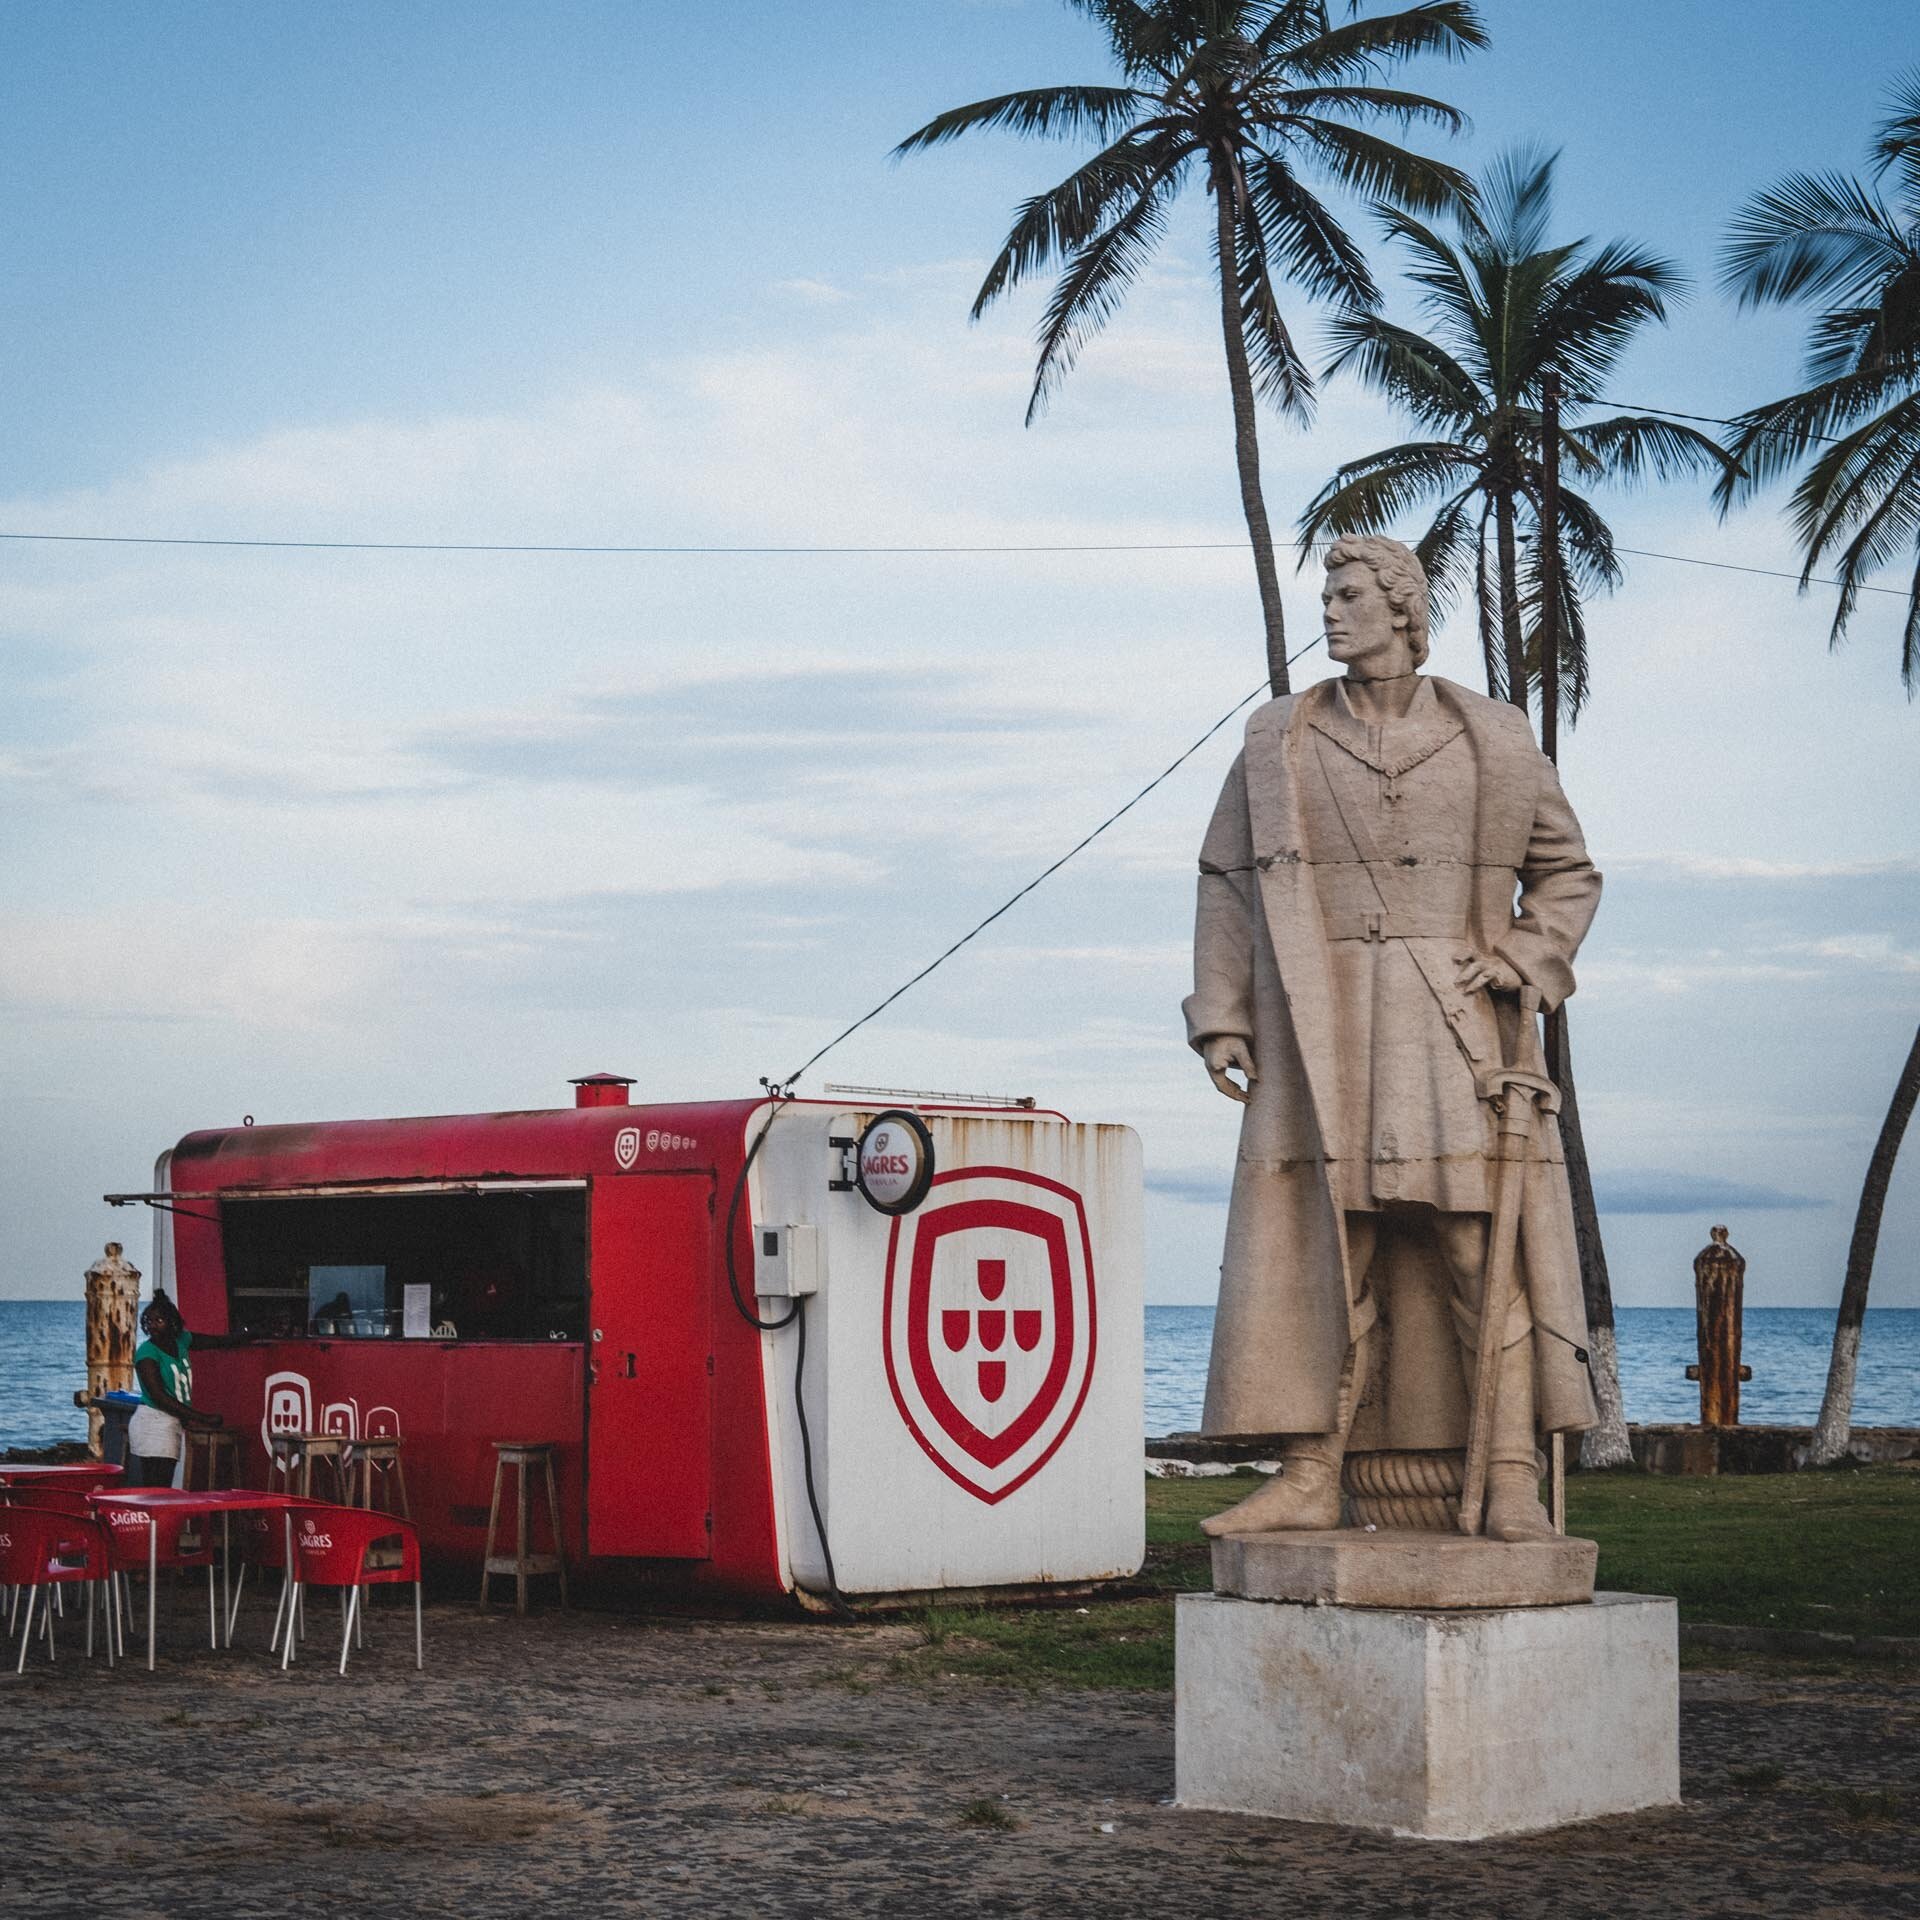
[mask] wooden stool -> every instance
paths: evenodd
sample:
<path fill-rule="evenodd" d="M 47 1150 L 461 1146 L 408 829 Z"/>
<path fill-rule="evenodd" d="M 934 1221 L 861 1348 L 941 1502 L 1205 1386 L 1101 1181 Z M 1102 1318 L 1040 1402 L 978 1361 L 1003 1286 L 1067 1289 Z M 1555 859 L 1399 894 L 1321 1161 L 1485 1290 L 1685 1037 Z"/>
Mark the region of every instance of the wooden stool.
<path fill-rule="evenodd" d="M 199 1429 L 188 1427 L 186 1435 L 185 1463 L 182 1483 L 183 1489 L 194 1489 L 196 1456 L 204 1457 L 206 1471 L 205 1490 L 213 1490 L 223 1485 L 219 1472 L 224 1461 L 226 1469 L 225 1487 L 232 1488 L 240 1486 L 239 1434 L 229 1429 Z"/>
<path fill-rule="evenodd" d="M 530 1576 L 557 1573 L 561 1608 L 567 1605 L 566 1568 L 551 1443 L 494 1442 L 497 1458 L 483 1560 L 480 1601 L 487 1605 L 489 1577 L 512 1574 L 516 1580 L 516 1612 L 523 1614 L 527 1611 L 527 1583 Z M 513 1555 L 496 1556 L 493 1552 L 505 1472 L 510 1466 L 518 1469 L 516 1549 Z M 534 1553 L 529 1550 L 531 1504 L 528 1472 L 538 1469 L 544 1473 L 553 1553 Z"/>
<path fill-rule="evenodd" d="M 346 1462 L 346 1478 L 349 1503 L 371 1510 L 375 1509 L 374 1493 L 376 1474 L 383 1491 L 397 1496 L 397 1505 L 389 1498 L 380 1509 L 410 1519 L 411 1513 L 401 1452 L 402 1440 L 399 1435 L 384 1435 L 376 1437 L 363 1437 L 355 1441 Z"/>
<path fill-rule="evenodd" d="M 352 1505 L 348 1457 L 356 1442 L 342 1433 L 278 1433 L 271 1437 L 270 1472 L 280 1474 L 283 1491 L 311 1498 L 314 1461 L 324 1461 L 332 1472 L 337 1504 Z"/>

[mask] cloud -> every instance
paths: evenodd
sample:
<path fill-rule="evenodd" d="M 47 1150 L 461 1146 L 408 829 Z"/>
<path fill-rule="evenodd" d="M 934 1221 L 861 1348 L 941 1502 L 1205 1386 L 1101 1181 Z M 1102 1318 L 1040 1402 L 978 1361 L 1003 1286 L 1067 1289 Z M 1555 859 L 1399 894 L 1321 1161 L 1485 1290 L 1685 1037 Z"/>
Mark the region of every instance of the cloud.
<path fill-rule="evenodd" d="M 1607 864 L 1610 872 L 1645 871 L 1682 875 L 1690 878 L 1737 881 L 1801 881 L 1920 876 L 1920 857 L 1901 856 L 1867 859 L 1786 861 L 1746 856 L 1737 857 L 1682 853 L 1610 855 Z"/>
<path fill-rule="evenodd" d="M 839 306 L 854 298 L 848 291 L 824 279 L 803 276 L 774 281 L 774 290 L 805 303 L 824 306 Z"/>
<path fill-rule="evenodd" d="M 1231 1174 L 1149 1170 L 1144 1177 L 1147 1190 L 1175 1200 L 1198 1205 L 1225 1205 L 1231 1190 Z"/>
<path fill-rule="evenodd" d="M 1656 1170 L 1622 1171 L 1594 1175 L 1596 1201 L 1602 1214 L 1671 1215 L 1768 1211 L 1798 1211 L 1828 1207 L 1831 1202 L 1781 1188 L 1717 1178 Z"/>

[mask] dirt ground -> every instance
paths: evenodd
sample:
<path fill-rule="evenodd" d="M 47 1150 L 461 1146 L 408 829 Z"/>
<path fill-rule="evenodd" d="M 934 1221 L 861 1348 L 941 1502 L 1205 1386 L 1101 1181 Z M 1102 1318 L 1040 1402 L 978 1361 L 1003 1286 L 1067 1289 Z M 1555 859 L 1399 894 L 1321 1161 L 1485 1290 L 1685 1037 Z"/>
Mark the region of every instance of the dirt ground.
<path fill-rule="evenodd" d="M 0 1678 L 0 1760 L 8 1867 L 0 1911 L 40 1916 L 605 1914 L 1180 1915 L 1772 1916 L 1920 1915 L 1920 1676 L 1867 1667 L 1821 1672 L 1754 1666 L 1684 1676 L 1682 1808 L 1467 1848 L 1172 1809 L 1172 1697 L 1164 1693 L 1031 1689 L 948 1675 L 916 1626 L 687 1622 L 589 1611 L 527 1618 L 441 1603 L 428 1608 L 426 1672 L 413 1671 L 408 1616 L 384 1609 L 344 1681 L 333 1670 L 337 1616 L 318 1608 L 305 1662 L 284 1675 L 265 1657 L 266 1613 L 251 1613 L 232 1654 L 193 1646 L 186 1612 L 156 1674 L 82 1661 L 70 1626 L 58 1665 Z"/>

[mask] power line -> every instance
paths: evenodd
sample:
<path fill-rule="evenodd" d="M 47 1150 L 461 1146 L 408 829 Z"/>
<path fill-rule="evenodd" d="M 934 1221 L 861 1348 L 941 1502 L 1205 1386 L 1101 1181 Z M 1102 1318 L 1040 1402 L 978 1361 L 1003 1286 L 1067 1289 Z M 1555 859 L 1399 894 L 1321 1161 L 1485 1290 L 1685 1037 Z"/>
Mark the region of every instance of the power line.
<path fill-rule="evenodd" d="M 1697 557 L 1617 546 L 1613 551 L 1632 556 L 1673 562 L 1800 583 L 1802 577 L 1796 573 L 1741 564 L 1715 561 Z M 1855 591 L 1877 592 L 1904 598 L 1909 597 L 1904 589 L 1861 583 L 1855 583 Z M 1804 584 L 1839 587 L 1844 583 L 1827 577 L 1813 577 Z"/>
<path fill-rule="evenodd" d="M 1224 551 L 1247 548 L 1248 541 L 1037 543 L 1022 544 L 774 545 L 463 543 L 192 537 L 0 531 L 0 541 L 200 548 L 547 555 L 670 556 L 857 556 Z"/>
<path fill-rule="evenodd" d="M 1224 714 L 1154 778 L 1067 851 L 976 924 L 949 947 L 819 1049 L 795 1071 L 770 1087 L 789 1091 L 801 1077 L 829 1053 L 927 977 L 1107 831 L 1169 777 L 1248 705 L 1268 692 L 1268 683 L 1264 680 Z M 1287 658 L 1289 667 L 1320 643 L 1320 635 Z"/>
<path fill-rule="evenodd" d="M 44 533 L 0 530 L 0 541 L 193 548 L 546 555 L 765 557 L 853 557 L 1157 553 L 1247 551 L 1248 541 L 980 544 L 844 545 L 575 545 L 571 544 L 380 542 L 215 538 Z M 1798 573 L 1710 560 L 1702 557 L 1618 547 L 1619 553 L 1800 583 Z M 1274 544 L 1291 548 L 1328 546 L 1331 540 L 1281 539 Z M 1907 598 L 1905 590 L 1859 582 L 1857 590 Z M 1817 576 L 1805 584 L 1840 588 L 1843 582 Z"/>
<path fill-rule="evenodd" d="M 1713 416 L 1643 403 L 1609 400 L 1583 400 L 1579 404 L 1587 406 L 1611 406 L 1623 408 L 1631 412 L 1654 414 L 1701 424 L 1711 424 L 1786 436 L 1833 445 L 1841 444 L 1841 436 L 1812 433 L 1789 427 L 1757 424 L 1740 417 Z"/>

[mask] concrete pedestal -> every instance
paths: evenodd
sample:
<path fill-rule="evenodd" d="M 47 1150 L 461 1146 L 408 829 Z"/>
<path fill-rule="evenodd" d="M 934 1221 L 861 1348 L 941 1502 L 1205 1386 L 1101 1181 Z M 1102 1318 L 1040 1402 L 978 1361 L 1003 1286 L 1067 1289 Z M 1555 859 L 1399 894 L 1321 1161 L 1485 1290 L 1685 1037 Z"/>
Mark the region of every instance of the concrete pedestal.
<path fill-rule="evenodd" d="M 1176 1605 L 1176 1798 L 1181 1805 L 1454 1840 L 1481 1839 L 1678 1802 L 1677 1606 L 1665 1597 L 1599 1593 L 1590 1603 L 1458 1611 L 1291 1604 L 1210 1594 L 1183 1596 Z"/>

